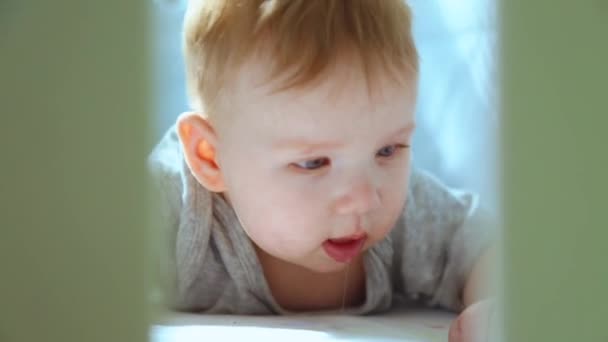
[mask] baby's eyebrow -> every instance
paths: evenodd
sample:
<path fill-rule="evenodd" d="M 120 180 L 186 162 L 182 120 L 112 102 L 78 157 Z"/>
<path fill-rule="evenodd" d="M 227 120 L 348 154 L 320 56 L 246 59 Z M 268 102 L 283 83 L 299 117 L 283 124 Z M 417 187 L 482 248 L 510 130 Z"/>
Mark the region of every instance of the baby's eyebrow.
<path fill-rule="evenodd" d="M 415 126 L 415 122 L 411 121 L 410 121 L 403 127 L 399 129 L 394 133 L 391 136 L 391 137 L 398 136 L 405 134 L 409 134 L 408 135 L 414 130 Z"/>
<path fill-rule="evenodd" d="M 283 150 L 297 150 L 304 154 L 312 153 L 312 152 L 339 148 L 345 144 L 335 141 L 314 141 L 304 138 L 286 138 L 273 143 L 273 148 Z M 410 122 L 393 133 L 388 136 L 391 138 L 411 133 L 415 127 L 415 122 Z"/>
<path fill-rule="evenodd" d="M 317 151 L 324 151 L 339 148 L 345 144 L 335 141 L 312 141 L 306 138 L 285 138 L 287 139 L 282 139 L 272 144 L 273 149 L 286 150 L 297 150 L 301 153 L 305 154 Z M 398 137 L 412 132 L 416 126 L 414 122 L 408 122 L 407 124 L 388 136 L 390 138 Z"/>
<path fill-rule="evenodd" d="M 280 140 L 274 143 L 273 146 L 275 149 L 288 150 L 297 150 L 304 154 L 310 153 L 321 150 L 326 150 L 335 149 L 344 145 L 340 142 L 334 141 L 313 141 L 303 138 L 292 138 L 290 139 L 286 139 Z"/>

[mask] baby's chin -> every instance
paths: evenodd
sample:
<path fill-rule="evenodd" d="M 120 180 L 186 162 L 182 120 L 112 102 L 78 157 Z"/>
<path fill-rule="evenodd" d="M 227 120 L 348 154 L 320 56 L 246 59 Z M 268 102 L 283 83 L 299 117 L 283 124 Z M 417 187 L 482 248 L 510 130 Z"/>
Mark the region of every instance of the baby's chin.
<path fill-rule="evenodd" d="M 363 252 L 348 262 L 340 262 L 333 259 L 326 255 L 322 255 L 319 261 L 313 264 L 308 263 L 304 264 L 301 263 L 300 266 L 305 268 L 312 272 L 319 273 L 328 274 L 341 272 L 345 270 L 349 265 L 363 258 L 365 252 Z"/>
<path fill-rule="evenodd" d="M 340 263 L 332 260 L 328 260 L 327 262 L 321 265 L 315 265 L 311 267 L 309 266 L 303 266 L 305 267 L 312 272 L 321 273 L 327 274 L 341 272 L 347 267 L 349 263 Z"/>

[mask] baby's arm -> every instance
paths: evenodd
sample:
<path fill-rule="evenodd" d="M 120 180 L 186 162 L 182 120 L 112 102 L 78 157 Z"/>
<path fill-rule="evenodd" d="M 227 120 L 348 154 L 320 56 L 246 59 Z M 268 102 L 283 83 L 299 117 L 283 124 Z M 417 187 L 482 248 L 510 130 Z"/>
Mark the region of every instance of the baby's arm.
<path fill-rule="evenodd" d="M 486 299 L 495 295 L 496 279 L 495 271 L 497 266 L 497 254 L 495 246 L 491 246 L 479 257 L 466 281 L 464 290 L 463 291 L 463 301 L 466 307 L 470 306 L 478 301 Z"/>
<path fill-rule="evenodd" d="M 496 321 L 496 307 L 494 296 L 496 289 L 496 276 L 495 272 L 497 264 L 497 250 L 495 246 L 492 246 L 478 258 L 467 280 L 463 293 L 463 300 L 466 308 L 452 324 L 449 333 L 449 342 L 482 342 L 494 340 L 495 334 L 499 332 L 493 328 Z"/>

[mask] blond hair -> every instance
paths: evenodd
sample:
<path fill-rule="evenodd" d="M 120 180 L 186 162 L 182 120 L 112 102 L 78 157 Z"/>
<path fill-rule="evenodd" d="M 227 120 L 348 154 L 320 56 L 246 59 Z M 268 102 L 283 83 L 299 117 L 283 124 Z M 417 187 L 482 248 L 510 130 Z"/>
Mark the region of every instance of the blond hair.
<path fill-rule="evenodd" d="M 262 52 L 271 67 L 270 78 L 287 75 L 283 80 L 281 89 L 307 85 L 318 78 L 346 50 L 359 56 L 368 82 L 379 67 L 389 75 L 401 74 L 418 75 L 418 58 L 411 32 L 411 12 L 404 0 L 189 0 L 184 23 L 184 50 L 188 91 L 191 107 L 208 115 L 214 111 L 218 96 L 227 83 L 246 59 Z"/>

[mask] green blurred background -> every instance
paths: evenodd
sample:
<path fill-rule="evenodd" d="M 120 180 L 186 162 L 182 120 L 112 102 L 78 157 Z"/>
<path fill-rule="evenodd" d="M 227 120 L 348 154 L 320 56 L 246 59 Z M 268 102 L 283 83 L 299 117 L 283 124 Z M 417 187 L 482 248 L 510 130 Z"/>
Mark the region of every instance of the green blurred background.
<path fill-rule="evenodd" d="M 146 7 L 144 0 L 53 1 L 1 0 L 0 5 L 0 165 L 0 228 L 0 342 L 7 342 L 128 342 L 144 341 L 147 337 L 147 312 L 144 293 L 145 281 L 145 166 L 148 107 Z"/>
<path fill-rule="evenodd" d="M 0 342 L 43 341 L 146 341 L 150 308 L 145 299 L 147 271 L 145 157 L 150 144 L 148 140 L 149 100 L 147 1 L 32 1 L 6 0 L 0 1 L 0 146 L 1 150 L 0 213 Z M 608 287 L 606 209 L 608 162 L 606 148 L 608 81 L 608 2 L 597 0 L 564 1 L 505 0 L 501 6 L 503 33 L 502 59 L 503 97 L 503 198 L 505 221 L 506 341 L 608 341 L 608 301 L 604 292 Z"/>
<path fill-rule="evenodd" d="M 608 2 L 595 0 L 568 1 L 564 0 L 504 0 L 502 4 L 503 32 L 502 56 L 503 98 L 503 185 L 505 218 L 507 341 L 608 341 L 608 251 L 608 222 L 606 218 L 608 198 L 608 160 L 607 143 L 608 113 L 606 102 L 608 95 Z"/>

